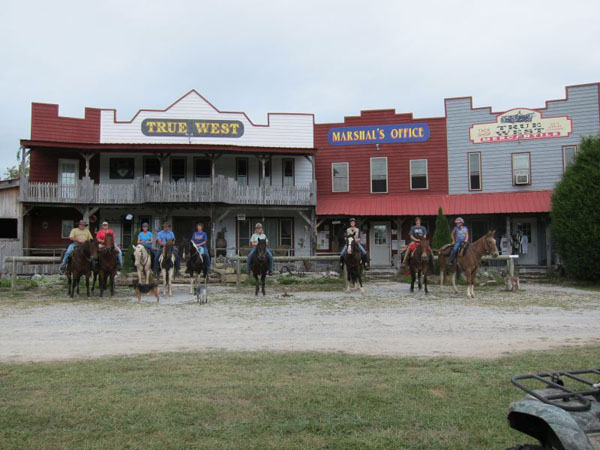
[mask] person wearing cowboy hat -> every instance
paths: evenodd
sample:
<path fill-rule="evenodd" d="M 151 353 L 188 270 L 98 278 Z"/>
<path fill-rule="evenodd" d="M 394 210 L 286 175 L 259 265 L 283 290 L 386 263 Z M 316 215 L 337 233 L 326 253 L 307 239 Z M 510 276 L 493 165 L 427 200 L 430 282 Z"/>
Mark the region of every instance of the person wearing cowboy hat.
<path fill-rule="evenodd" d="M 256 223 L 255 228 L 255 233 L 251 236 L 250 241 L 252 248 L 250 252 L 247 257 L 247 273 L 250 274 L 250 263 L 255 252 L 258 244 L 258 239 L 265 240 L 268 246 L 268 241 L 267 236 L 263 233 L 262 223 Z M 270 249 L 267 248 L 266 252 L 268 256 L 269 262 L 269 270 L 268 275 L 272 275 L 274 268 L 273 255 Z"/>
<path fill-rule="evenodd" d="M 86 225 L 86 223 L 84 220 L 80 220 L 77 227 L 73 228 L 70 233 L 69 238 L 71 242 L 70 243 L 66 250 L 61 264 L 59 269 L 62 273 L 66 268 L 68 259 L 72 253 L 75 248 L 79 245 L 87 241 L 93 240 L 93 237 Z"/>
<path fill-rule="evenodd" d="M 354 235 L 356 243 L 357 243 L 360 251 L 361 251 L 362 261 L 364 266 L 367 271 L 367 252 L 360 242 L 361 238 L 361 233 L 360 229 L 356 225 L 356 218 L 350 218 L 349 222 L 350 226 L 346 229 L 345 234 L 346 239 L 349 235 Z M 345 244 L 340 253 L 340 264 L 344 265 L 343 264 L 344 260 L 347 250 L 347 244 Z"/>
<path fill-rule="evenodd" d="M 155 267 L 158 272 L 159 266 L 159 258 L 162 253 L 162 249 L 166 244 L 167 240 L 175 241 L 175 236 L 173 232 L 170 228 L 170 224 L 168 221 L 163 223 L 163 230 L 159 231 L 157 234 L 156 242 L 158 243 L 158 248 L 156 252 L 155 259 Z M 177 247 L 173 246 L 173 253 L 176 257 L 175 266 L 176 271 L 179 272 L 180 268 L 179 253 Z"/>
<path fill-rule="evenodd" d="M 455 220 L 456 225 L 452 231 L 451 236 L 453 247 L 450 257 L 450 263 L 453 264 L 459 249 L 461 245 L 469 240 L 469 235 L 468 228 L 464 225 L 464 221 L 461 217 L 457 217 Z"/>

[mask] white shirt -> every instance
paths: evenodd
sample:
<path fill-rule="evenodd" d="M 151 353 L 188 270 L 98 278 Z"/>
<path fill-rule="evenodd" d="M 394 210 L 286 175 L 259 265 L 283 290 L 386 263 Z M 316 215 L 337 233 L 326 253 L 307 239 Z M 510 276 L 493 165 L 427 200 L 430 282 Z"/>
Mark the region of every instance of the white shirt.
<path fill-rule="evenodd" d="M 255 233 L 251 236 L 250 241 L 251 242 L 257 243 L 259 239 L 267 241 L 266 243 L 268 244 L 268 240 L 265 234 L 263 233 L 259 234 Z"/>

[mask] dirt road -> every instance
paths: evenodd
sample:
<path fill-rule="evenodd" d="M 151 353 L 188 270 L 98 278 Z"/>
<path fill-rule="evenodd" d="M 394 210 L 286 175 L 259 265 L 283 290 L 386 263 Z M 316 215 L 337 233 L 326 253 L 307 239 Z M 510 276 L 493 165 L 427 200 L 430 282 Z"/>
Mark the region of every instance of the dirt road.
<path fill-rule="evenodd" d="M 230 350 L 333 351 L 378 355 L 460 356 L 495 357 L 511 352 L 599 342 L 600 292 L 531 284 L 518 293 L 506 293 L 499 286 L 478 290 L 478 299 L 469 301 L 446 288 L 442 294 L 436 285 L 427 297 L 421 293 L 409 294 L 407 284 L 382 282 L 367 286 L 367 294 L 334 292 L 294 292 L 293 286 L 289 287 L 290 297 L 271 291 L 266 298 L 256 297 L 247 289 L 240 295 L 231 288 L 209 286 L 209 305 L 197 305 L 184 286 L 175 288 L 175 296 L 156 305 L 147 296 L 139 306 L 132 297 L 123 296 L 110 300 L 91 299 L 55 300 L 50 298 L 28 299 L 20 302 L 0 300 L 0 361 L 37 361 L 170 351 L 222 349 Z"/>

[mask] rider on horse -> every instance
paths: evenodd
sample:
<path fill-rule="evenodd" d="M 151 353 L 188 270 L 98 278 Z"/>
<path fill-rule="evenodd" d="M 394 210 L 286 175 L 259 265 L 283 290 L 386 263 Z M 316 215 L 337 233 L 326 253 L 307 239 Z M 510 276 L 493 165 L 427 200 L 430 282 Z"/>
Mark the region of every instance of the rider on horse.
<path fill-rule="evenodd" d="M 154 268 L 155 257 L 155 253 L 152 247 L 154 242 L 154 238 L 153 234 L 149 229 L 149 223 L 142 223 L 142 232 L 139 232 L 138 237 L 137 244 L 141 244 L 145 249 L 148 253 L 150 255 L 153 267 Z"/>
<path fill-rule="evenodd" d="M 453 264 L 455 260 L 460 247 L 465 243 L 469 242 L 469 235 L 468 228 L 464 225 L 464 221 L 460 216 L 454 220 L 456 225 L 452 231 L 451 236 L 453 248 L 450 257 L 450 264 Z"/>
<path fill-rule="evenodd" d="M 108 227 L 109 225 L 107 221 L 102 222 L 102 229 L 97 232 L 96 237 L 98 244 L 99 249 L 105 248 L 105 240 L 107 235 L 112 234 L 113 238 L 113 242 L 116 241 L 115 235 L 113 230 Z M 117 251 L 117 256 L 119 264 L 118 269 L 122 268 L 123 262 L 123 258 L 122 253 L 120 248 L 115 244 L 114 246 Z"/>
<path fill-rule="evenodd" d="M 403 268 L 407 266 L 410 255 L 412 255 L 414 251 L 420 244 L 421 239 L 427 237 L 427 230 L 425 226 L 421 225 L 421 218 L 418 216 L 414 218 L 415 224 L 410 228 L 409 235 L 411 242 L 406 250 L 402 264 Z"/>
<path fill-rule="evenodd" d="M 364 265 L 365 270 L 368 270 L 367 265 L 367 252 L 360 242 L 361 238 L 361 233 L 360 229 L 356 225 L 356 218 L 350 218 L 349 222 L 350 226 L 346 229 L 345 234 L 345 239 L 349 236 L 354 235 L 355 242 L 357 243 L 358 247 L 361 252 L 363 267 Z M 344 257 L 347 251 L 347 244 L 345 244 L 340 253 L 340 264 L 343 265 L 344 261 Z"/>
<path fill-rule="evenodd" d="M 251 236 L 250 241 L 252 248 L 247 258 L 247 273 L 250 274 L 250 265 L 253 256 L 256 250 L 256 246 L 258 245 L 258 239 L 265 240 L 268 246 L 268 240 L 266 236 L 263 232 L 262 223 L 256 223 L 255 228 L 255 233 Z M 273 255 L 270 249 L 267 248 L 266 252 L 268 256 L 269 262 L 269 270 L 268 275 L 272 275 L 274 268 Z"/>
<path fill-rule="evenodd" d="M 203 223 L 199 222 L 196 225 L 196 230 L 193 234 L 191 239 L 193 244 L 196 248 L 196 249 L 203 257 L 206 261 L 209 268 L 210 266 L 210 257 L 209 253 L 207 249 L 207 234 L 203 230 Z"/>
<path fill-rule="evenodd" d="M 86 226 L 86 222 L 84 220 L 80 220 L 77 227 L 72 229 L 70 233 L 69 238 L 71 242 L 67 248 L 63 257 L 63 259 L 59 269 L 60 269 L 61 273 L 65 271 L 67 266 L 67 262 L 74 249 L 81 244 L 87 241 L 93 240 L 93 237 L 89 230 Z"/>
<path fill-rule="evenodd" d="M 157 241 L 159 246 L 155 256 L 155 267 L 158 271 L 159 267 L 159 259 L 163 248 L 166 244 L 167 240 L 175 241 L 175 237 L 174 233 L 170 229 L 170 222 L 164 222 L 163 226 L 163 230 L 157 233 Z M 175 256 L 175 266 L 177 273 L 180 269 L 180 265 L 179 254 L 177 247 L 173 246 L 172 251 Z"/>

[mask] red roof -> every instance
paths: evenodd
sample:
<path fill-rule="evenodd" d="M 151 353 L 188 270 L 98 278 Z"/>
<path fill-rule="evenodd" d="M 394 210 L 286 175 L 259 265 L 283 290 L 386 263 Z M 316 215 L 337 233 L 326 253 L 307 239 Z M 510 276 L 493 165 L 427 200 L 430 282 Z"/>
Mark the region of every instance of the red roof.
<path fill-rule="evenodd" d="M 418 215 L 436 215 L 440 206 L 445 214 L 453 215 L 462 214 L 526 213 L 550 212 L 551 206 L 552 189 L 542 191 L 512 192 L 471 194 L 445 195 L 393 196 L 386 195 L 378 196 L 374 195 L 358 197 L 337 197 L 317 198 L 317 215 L 391 216 Z"/>

